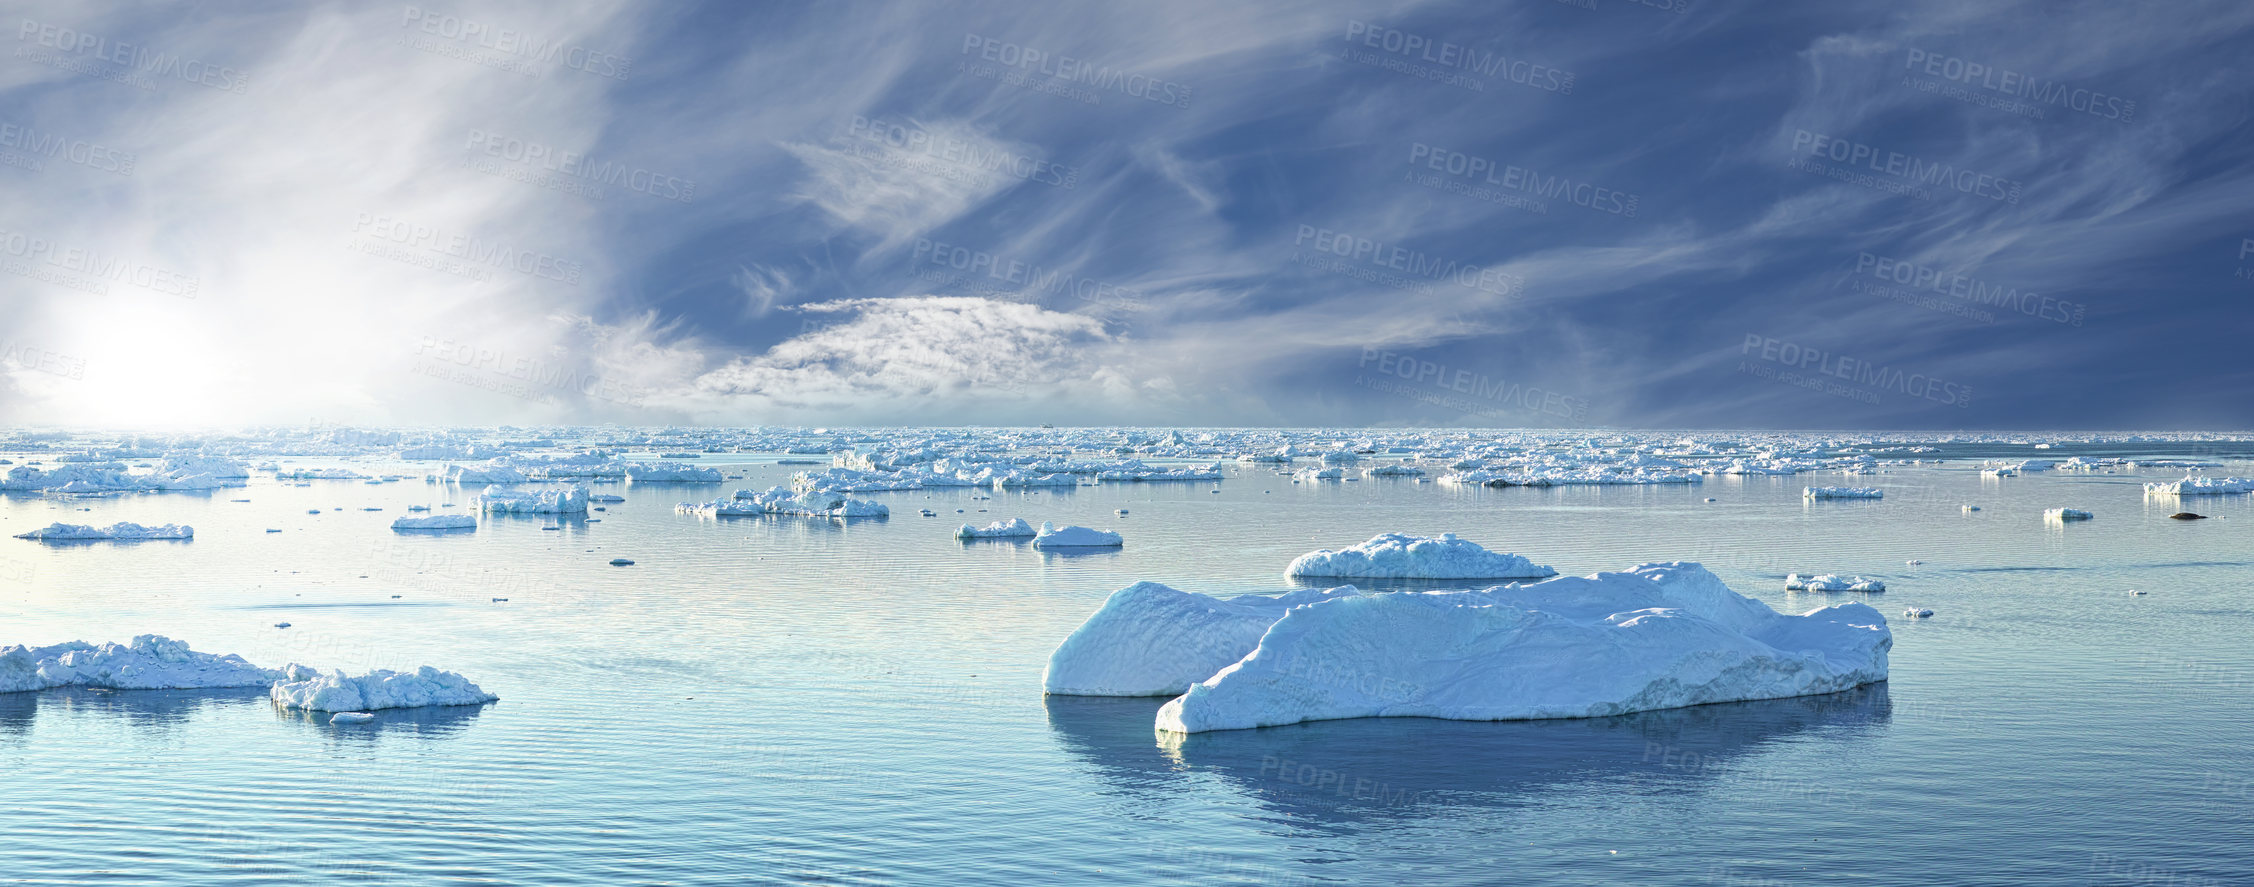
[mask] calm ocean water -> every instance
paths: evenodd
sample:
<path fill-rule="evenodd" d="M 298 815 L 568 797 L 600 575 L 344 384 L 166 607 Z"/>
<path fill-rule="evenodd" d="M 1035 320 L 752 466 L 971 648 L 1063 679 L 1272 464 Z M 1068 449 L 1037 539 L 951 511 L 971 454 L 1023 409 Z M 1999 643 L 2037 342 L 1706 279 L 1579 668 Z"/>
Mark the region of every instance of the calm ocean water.
<path fill-rule="evenodd" d="M 2254 884 L 2254 505 L 2244 496 L 2148 501 L 2139 486 L 2178 471 L 1982 479 L 1972 462 L 1898 469 L 1872 477 L 1711 478 L 1704 486 L 1471 490 L 1391 480 L 1299 485 L 1267 468 L 1235 468 L 1225 483 L 869 494 L 894 509 L 888 520 L 678 517 L 670 506 L 785 481 L 793 469 L 750 456 L 704 459 L 748 476 L 722 485 L 609 485 L 628 500 L 586 521 L 497 517 L 469 535 L 398 535 L 387 528 L 411 504 L 468 506 L 471 492 L 417 481 L 273 483 L 217 492 L 92 499 L 0 498 L 0 534 L 61 522 L 191 523 L 194 542 L 51 546 L 0 538 L 0 644 L 122 639 L 157 632 L 266 665 L 456 669 L 503 698 L 486 708 L 391 713 L 350 728 L 275 711 L 261 693 L 69 691 L 0 695 L 0 882 L 148 884 L 2166 884 Z M 1851 596 L 1782 592 L 1785 572 L 1849 572 L 1885 578 L 1891 591 L 1869 597 L 1894 623 L 1893 680 L 1855 693 L 1577 721 L 1483 723 L 1374 718 L 1159 740 L 1150 728 L 1159 700 L 1042 698 L 1039 677 L 1048 652 L 1113 590 L 1141 578 L 1202 592 L 1278 591 L 1289 558 L 1384 532 L 1453 533 L 1578 574 L 1657 560 L 1700 560 L 1741 591 L 1795 612 Z M 1081 523 L 1123 531 L 1124 550 L 1071 557 L 949 537 L 956 523 L 1013 517 Z M 1805 484 L 1881 485 L 1884 501 L 1803 503 Z M 2039 512 L 2062 505 L 2096 512 L 2088 523 L 2046 526 Z M 2063 447 L 2040 455 L 2124 454 L 2123 447 Z M 1894 617 L 1912 603 L 1938 612 L 1920 623 Z M 2181 506 L 2222 519 L 2166 521 Z"/>

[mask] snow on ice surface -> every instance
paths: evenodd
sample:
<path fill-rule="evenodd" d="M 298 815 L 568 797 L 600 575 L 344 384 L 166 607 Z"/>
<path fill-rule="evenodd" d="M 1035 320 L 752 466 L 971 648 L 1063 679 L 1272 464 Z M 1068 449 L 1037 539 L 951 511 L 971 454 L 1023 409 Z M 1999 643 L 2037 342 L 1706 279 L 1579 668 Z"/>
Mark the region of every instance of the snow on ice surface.
<path fill-rule="evenodd" d="M 1803 493 L 1805 499 L 1876 499 L 1883 498 L 1883 491 L 1877 488 L 1859 487 L 1806 487 Z"/>
<path fill-rule="evenodd" d="M 1161 731 L 1189 733 L 1356 717 L 1407 716 L 1478 720 L 1596 717 L 1692 705 L 1831 693 L 1886 679 L 1892 637 L 1883 616 L 1866 604 L 1848 603 L 1789 617 L 1736 593 L 1697 563 L 1666 563 L 1620 572 L 1463 592 L 1354 595 L 1287 609 L 1250 653 L 1161 707 L 1156 722 Z"/>
<path fill-rule="evenodd" d="M 14 538 L 44 541 L 96 541 L 184 540 L 193 538 L 193 527 L 171 524 L 148 526 L 130 522 L 120 522 L 105 528 L 83 525 L 56 523 L 44 528 L 18 535 Z"/>
<path fill-rule="evenodd" d="M 1037 532 L 1028 522 L 1021 518 L 1013 518 L 1007 521 L 994 521 L 982 529 L 965 523 L 955 533 L 957 539 L 1016 538 L 1036 536 Z"/>
<path fill-rule="evenodd" d="M 1063 695 L 1140 696 L 1177 695 L 1248 654 L 1257 646 L 1262 635 L 1291 607 L 1358 594 L 1352 585 L 1327 590 L 1305 589 L 1281 596 L 1245 595 L 1226 599 L 1181 591 L 1154 582 L 1140 582 L 1116 592 L 1053 652 L 1043 676 L 1044 692 Z"/>
<path fill-rule="evenodd" d="M 0 692 L 23 692 L 70 686 L 128 690 L 218 688 L 265 686 L 278 679 L 280 673 L 251 665 L 235 654 L 216 655 L 192 651 L 186 643 L 157 635 L 140 635 L 127 644 L 71 642 L 43 647 L 12 646 L 0 647 Z"/>
<path fill-rule="evenodd" d="M 1038 548 L 1081 547 L 1121 547 L 1124 539 L 1118 533 L 1077 526 L 1056 527 L 1052 523 L 1044 522 L 1034 540 L 1033 545 Z"/>
<path fill-rule="evenodd" d="M 498 697 L 483 690 L 459 674 L 424 666 L 411 674 L 379 669 L 361 676 L 348 676 L 338 669 L 324 672 L 292 665 L 282 679 L 271 686 L 270 695 L 275 703 L 288 708 L 336 712 L 360 712 L 380 709 L 479 704 L 497 701 Z"/>
<path fill-rule="evenodd" d="M 489 513 L 546 514 L 582 514 L 587 512 L 590 495 L 586 487 L 574 486 L 569 488 L 532 491 L 519 490 L 500 485 L 493 485 L 485 488 L 477 497 L 478 508 Z"/>
<path fill-rule="evenodd" d="M 2147 483 L 2144 488 L 2148 493 L 2181 496 L 2226 495 L 2254 492 L 2254 479 L 2187 476 L 2181 480 L 2163 483 Z"/>
<path fill-rule="evenodd" d="M 1354 547 L 1340 551 L 1325 549 L 1305 554 L 1292 561 L 1285 571 L 1287 576 L 1323 578 L 1401 579 L 1539 579 L 1557 575 L 1555 570 L 1515 554 L 1489 551 L 1450 532 L 1435 538 L 1386 532 Z"/>
<path fill-rule="evenodd" d="M 476 518 L 470 515 L 438 515 L 425 517 L 401 517 L 394 520 L 392 526 L 393 530 L 439 530 L 472 529 L 476 528 Z"/>

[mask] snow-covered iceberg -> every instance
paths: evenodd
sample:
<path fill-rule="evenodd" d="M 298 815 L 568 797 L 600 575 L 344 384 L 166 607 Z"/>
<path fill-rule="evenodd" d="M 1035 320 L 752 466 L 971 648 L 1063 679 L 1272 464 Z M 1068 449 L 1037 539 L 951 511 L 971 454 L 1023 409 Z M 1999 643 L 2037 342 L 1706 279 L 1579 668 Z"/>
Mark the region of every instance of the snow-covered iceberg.
<path fill-rule="evenodd" d="M 1803 492 L 1804 498 L 1812 500 L 1831 499 L 1883 499 L 1883 491 L 1877 488 L 1861 487 L 1806 487 Z"/>
<path fill-rule="evenodd" d="M 1281 596 L 1245 595 L 1225 599 L 1181 591 L 1155 582 L 1140 582 L 1113 593 L 1099 610 L 1069 636 L 1051 656 L 1043 678 L 1045 692 L 1052 694 L 1106 696 L 1170 696 L 1179 694 L 1254 650 L 1264 634 L 1289 608 L 1359 593 L 1352 585 L 1327 590 L 1305 589 Z"/>
<path fill-rule="evenodd" d="M 1051 523 L 1044 522 L 1032 543 L 1036 548 L 1119 547 L 1123 545 L 1123 539 L 1119 533 L 1077 526 L 1057 527 Z"/>
<path fill-rule="evenodd" d="M 2254 479 L 2221 477 L 2188 476 L 2180 480 L 2163 483 L 2148 483 L 2143 487 L 2147 493 L 2180 496 L 2229 495 L 2254 492 Z"/>
<path fill-rule="evenodd" d="M 0 692 L 27 692 L 67 686 L 77 686 L 123 690 L 221 688 L 265 686 L 279 678 L 280 672 L 255 667 L 239 656 L 194 652 L 187 643 L 156 635 L 141 635 L 126 644 L 75 641 L 43 647 L 15 645 L 0 647 Z"/>
<path fill-rule="evenodd" d="M 1831 592 L 1849 591 L 1856 592 L 1882 592 L 1886 590 L 1883 581 L 1858 576 L 1844 577 L 1832 574 L 1805 576 L 1794 573 L 1787 575 L 1784 586 L 1785 590 Z"/>
<path fill-rule="evenodd" d="M 1292 561 L 1285 572 L 1290 577 L 1388 579 L 1537 579 L 1555 576 L 1557 571 L 1515 554 L 1489 551 L 1452 533 L 1429 537 L 1386 532 L 1354 547 L 1340 551 L 1324 549 L 1304 554 Z"/>
<path fill-rule="evenodd" d="M 1892 638 L 1884 617 L 1870 606 L 1852 602 L 1788 617 L 1733 591 L 1699 564 L 1666 562 L 1620 572 L 1463 592 L 1353 595 L 1287 609 L 1252 652 L 1163 706 L 1156 717 L 1159 730 L 1188 733 L 1357 717 L 1412 716 L 1481 720 L 1594 717 L 1703 704 L 1831 693 L 1886 679 Z"/>
<path fill-rule="evenodd" d="M 185 525 L 168 524 L 148 526 L 130 522 L 120 522 L 105 528 L 83 525 L 56 523 L 44 528 L 17 535 L 15 538 L 43 541 L 99 541 L 185 540 L 193 538 L 193 528 Z"/>
<path fill-rule="evenodd" d="M 956 538 L 966 540 L 996 538 L 1014 538 L 1031 537 L 1037 535 L 1037 530 L 1022 518 L 1014 518 L 1007 521 L 995 521 L 983 528 L 975 527 L 970 524 L 963 524 L 956 532 Z"/>
<path fill-rule="evenodd" d="M 424 517 L 401 517 L 394 520 L 392 529 L 401 531 L 474 529 L 477 525 L 475 516 L 469 515 L 435 515 Z"/>
<path fill-rule="evenodd" d="M 584 514 L 588 511 L 589 492 L 585 487 L 573 486 L 568 488 L 531 491 L 520 490 L 500 485 L 487 486 L 476 498 L 480 510 L 491 513 L 534 514 Z"/>
<path fill-rule="evenodd" d="M 381 709 L 480 704 L 497 701 L 498 697 L 486 692 L 461 675 L 424 666 L 411 674 L 380 669 L 358 676 L 348 676 L 338 669 L 324 672 L 292 665 L 280 681 L 273 684 L 269 693 L 276 704 L 289 708 L 334 712 L 361 712 Z"/>

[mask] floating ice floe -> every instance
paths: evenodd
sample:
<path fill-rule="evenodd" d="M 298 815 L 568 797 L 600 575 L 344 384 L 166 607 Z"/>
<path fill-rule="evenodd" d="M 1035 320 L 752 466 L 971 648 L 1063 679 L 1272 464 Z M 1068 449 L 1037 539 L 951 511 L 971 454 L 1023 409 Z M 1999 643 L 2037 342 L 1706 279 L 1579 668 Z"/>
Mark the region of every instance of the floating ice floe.
<path fill-rule="evenodd" d="M 625 478 L 634 483 L 719 483 L 725 479 L 720 469 L 665 462 L 651 463 L 630 463 L 625 466 Z"/>
<path fill-rule="evenodd" d="M 1317 578 L 1406 579 L 1539 579 L 1557 575 L 1555 570 L 1513 553 L 1491 552 L 1477 544 L 1448 532 L 1434 538 L 1387 532 L 1351 548 L 1338 551 L 1324 549 L 1302 555 L 1287 565 L 1286 576 Z"/>
<path fill-rule="evenodd" d="M 1123 539 L 1118 533 L 1077 526 L 1056 527 L 1052 523 L 1044 522 L 1032 543 L 1036 548 L 1097 547 L 1122 547 Z"/>
<path fill-rule="evenodd" d="M 1426 473 L 1424 469 L 1412 466 L 1400 465 L 1386 465 L 1370 468 L 1365 471 L 1366 475 L 1376 477 L 1423 477 Z"/>
<path fill-rule="evenodd" d="M 2146 483 L 2143 488 L 2149 494 L 2184 496 L 2228 495 L 2254 492 L 2254 479 L 2222 477 L 2187 476 L 2181 480 L 2163 483 Z"/>
<path fill-rule="evenodd" d="M 616 566 L 631 566 L 635 564 L 635 561 L 625 558 L 615 558 L 609 561 L 609 565 Z"/>
<path fill-rule="evenodd" d="M 590 496 L 589 501 L 599 503 L 611 504 L 624 503 L 625 497 L 610 494 L 598 494 Z"/>
<path fill-rule="evenodd" d="M 167 524 L 155 526 L 146 526 L 130 522 L 120 522 L 105 528 L 83 525 L 56 523 L 44 528 L 18 535 L 14 538 L 42 541 L 99 541 L 187 540 L 193 538 L 193 528 L 185 525 Z"/>
<path fill-rule="evenodd" d="M 12 646 L 0 647 L 0 692 L 23 692 L 70 686 L 126 690 L 220 688 L 264 686 L 276 680 L 281 673 L 252 665 L 238 656 L 194 652 L 187 643 L 156 635 L 141 635 L 126 644 L 75 641 L 43 647 Z"/>
<path fill-rule="evenodd" d="M 356 724 L 372 722 L 376 717 L 372 713 L 364 712 L 337 712 L 330 719 L 330 724 Z"/>
<path fill-rule="evenodd" d="M 955 532 L 956 538 L 965 540 L 999 538 L 1019 538 L 1036 536 L 1038 531 L 1022 518 L 1015 518 L 1005 521 L 994 521 L 982 529 L 966 523 Z"/>
<path fill-rule="evenodd" d="M 2048 509 L 2043 513 L 2046 520 L 2062 522 L 2069 521 L 2090 520 L 2095 516 L 2088 511 L 2072 508 L 2061 507 Z"/>
<path fill-rule="evenodd" d="M 1291 475 L 1297 480 L 1307 481 L 1328 480 L 1341 480 L 1344 476 L 1344 469 L 1338 467 L 1301 469 Z"/>
<path fill-rule="evenodd" d="M 1963 513 L 1970 513 L 1979 512 L 1983 509 L 1979 506 L 1973 505 L 1965 505 L 1961 507 Z"/>
<path fill-rule="evenodd" d="M 732 499 L 700 503 L 681 503 L 676 506 L 676 512 L 709 517 L 780 514 L 842 518 L 889 517 L 889 508 L 882 504 L 867 500 L 851 499 L 839 493 L 815 490 L 794 492 L 790 487 L 777 486 L 761 494 L 748 490 L 737 491 Z"/>
<path fill-rule="evenodd" d="M 1915 619 L 1931 618 L 1934 614 L 1934 610 L 1927 608 L 1910 608 L 1904 610 L 1902 615 L 1908 618 Z"/>
<path fill-rule="evenodd" d="M 476 498 L 479 509 L 489 513 L 529 514 L 583 514 L 587 512 L 590 495 L 585 487 L 577 486 L 561 489 L 526 491 L 498 485 L 486 487 Z"/>
<path fill-rule="evenodd" d="M 1162 706 L 1156 719 L 1159 730 L 1188 733 L 1357 717 L 1408 716 L 1476 720 L 1594 717 L 1703 704 L 1831 693 L 1886 679 L 1891 636 L 1883 616 L 1867 605 L 1851 602 L 1790 617 L 1732 591 L 1699 564 L 1648 564 L 1629 571 L 1462 592 L 1349 595 L 1287 608 L 1247 655 Z"/>
<path fill-rule="evenodd" d="M 481 704 L 499 699 L 458 674 L 425 666 L 410 674 L 379 669 L 361 676 L 348 676 L 338 669 L 324 672 L 292 665 L 270 689 L 271 700 L 282 707 L 315 711 L 358 712 L 382 709 Z"/>
<path fill-rule="evenodd" d="M 484 465 L 448 465 L 435 479 L 462 485 L 511 485 L 525 483 L 531 480 L 522 472 L 506 465 L 489 463 Z"/>
<path fill-rule="evenodd" d="M 1858 576 L 1846 577 L 1830 574 L 1807 576 L 1794 573 L 1786 577 L 1784 586 L 1785 590 L 1829 592 L 1883 592 L 1887 589 L 1882 581 Z"/>
<path fill-rule="evenodd" d="M 399 517 L 392 522 L 392 529 L 402 531 L 475 529 L 477 525 L 476 518 L 471 515 L 437 515 L 424 517 Z"/>
<path fill-rule="evenodd" d="M 1877 488 L 1859 487 L 1805 487 L 1803 494 L 1805 499 L 1815 500 L 1830 499 L 1883 499 L 1883 491 Z"/>
<path fill-rule="evenodd" d="M 367 476 L 351 470 L 342 468 L 277 468 L 275 475 L 278 480 L 366 480 Z"/>

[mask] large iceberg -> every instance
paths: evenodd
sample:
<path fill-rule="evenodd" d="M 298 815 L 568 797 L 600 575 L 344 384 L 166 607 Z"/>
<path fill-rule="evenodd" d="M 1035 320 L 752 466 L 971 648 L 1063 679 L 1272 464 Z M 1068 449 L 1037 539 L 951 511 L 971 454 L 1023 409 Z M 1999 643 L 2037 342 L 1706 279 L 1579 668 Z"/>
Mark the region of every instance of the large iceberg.
<path fill-rule="evenodd" d="M 395 708 L 482 704 L 499 699 L 458 674 L 424 666 L 411 674 L 380 669 L 361 676 L 348 676 L 339 670 L 324 672 L 293 665 L 270 689 L 271 700 L 283 707 L 318 711 L 345 712 Z"/>
<path fill-rule="evenodd" d="M 1226 599 L 1180 591 L 1155 582 L 1140 582 L 1113 593 L 1100 610 L 1070 635 L 1051 656 L 1043 677 L 1045 693 L 1068 695 L 1115 696 L 1176 696 L 1257 648 L 1261 637 L 1291 607 L 1358 594 L 1352 585 L 1327 590 L 1305 589 L 1279 596 L 1249 594 Z"/>
<path fill-rule="evenodd" d="M 500 485 L 493 485 L 485 488 L 477 497 L 478 508 L 489 513 L 560 514 L 584 514 L 588 511 L 589 492 L 585 487 L 575 486 L 563 489 L 528 491 L 514 489 Z"/>
<path fill-rule="evenodd" d="M 17 535 L 15 538 L 44 541 L 100 541 L 184 540 L 193 538 L 193 528 L 185 525 L 168 524 L 148 526 L 130 522 L 120 522 L 105 528 L 83 525 L 56 523 L 44 528 Z"/>
<path fill-rule="evenodd" d="M 1305 554 L 1292 561 L 1285 571 L 1291 577 L 1388 579 L 1537 579 L 1555 576 L 1557 571 L 1515 554 L 1489 551 L 1478 545 L 1448 532 L 1434 538 L 1385 532 L 1355 547 L 1340 551 L 1325 549 Z"/>
<path fill-rule="evenodd" d="M 1159 729 L 1186 733 L 1355 717 L 1412 716 L 1481 720 L 1593 717 L 1702 704 L 1831 693 L 1886 679 L 1892 637 L 1883 616 L 1866 604 L 1846 603 L 1790 617 L 1735 592 L 1697 563 L 1664 563 L 1624 571 L 1462 592 L 1335 594 L 1324 600 L 1287 606 L 1250 652 L 1159 709 Z M 1150 590 L 1117 594 L 1091 621 L 1087 638 L 1198 635 L 1165 625 L 1222 621 L 1199 601 L 1154 606 Z M 1076 635 L 1050 664 L 1050 684 L 1164 693 L 1165 671 L 1097 680 L 1073 675 L 1106 661 L 1135 661 L 1116 647 Z M 1148 659 L 1185 658 L 1175 643 L 1157 645 Z M 1227 653 L 1215 648 L 1205 662 Z"/>
<path fill-rule="evenodd" d="M 255 667 L 238 656 L 194 652 L 186 643 L 156 635 L 140 635 L 127 644 L 70 642 L 43 647 L 15 645 L 0 647 L 0 692 L 23 692 L 70 686 L 131 690 L 252 687 L 268 685 L 281 676 L 279 672 Z"/>

